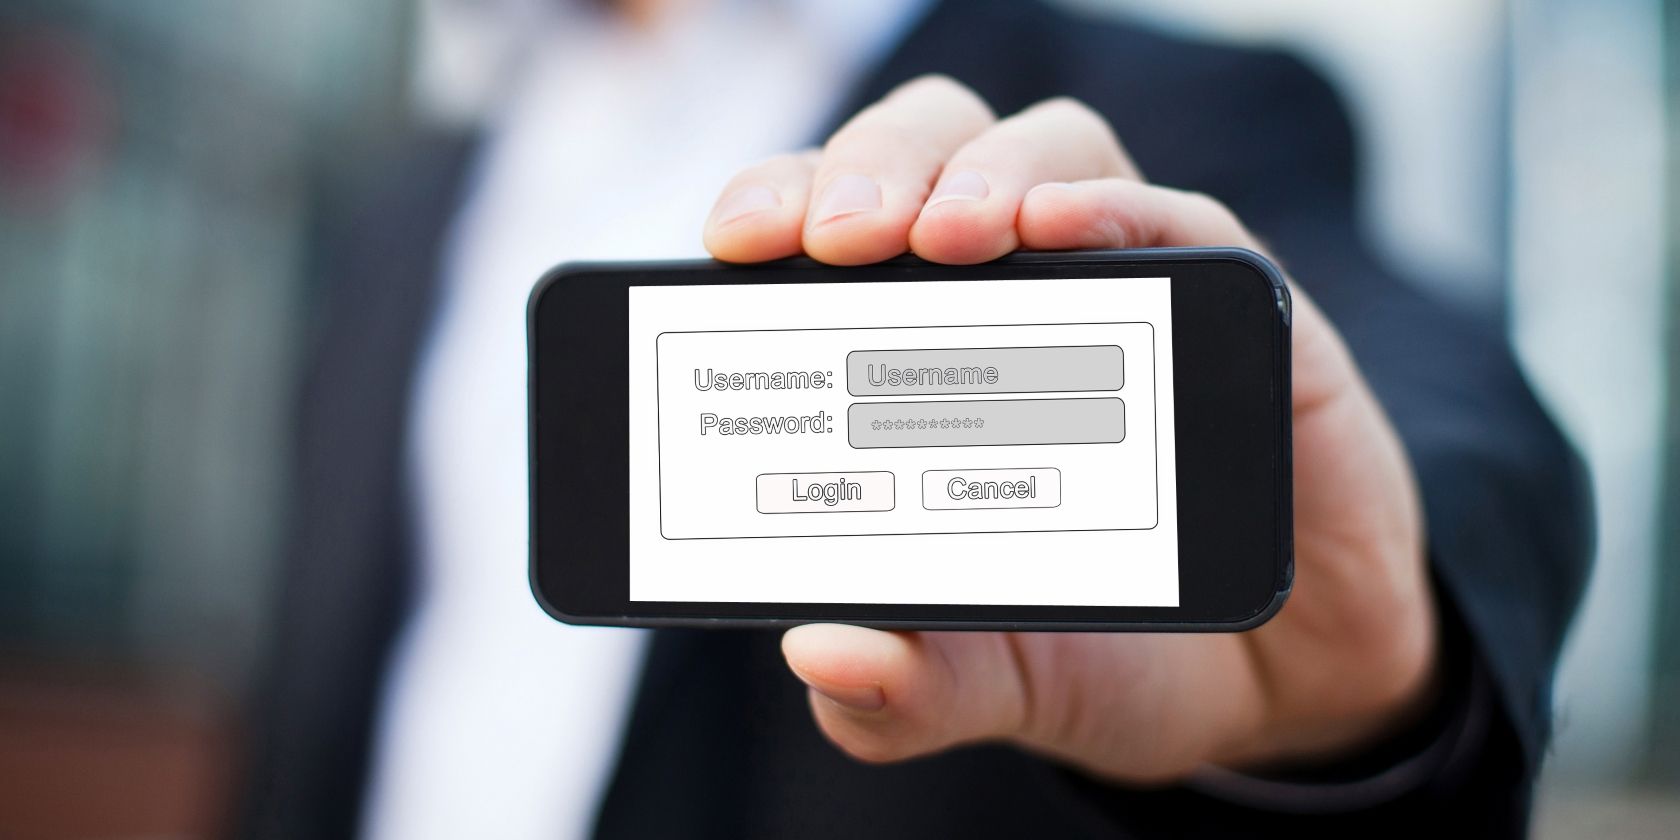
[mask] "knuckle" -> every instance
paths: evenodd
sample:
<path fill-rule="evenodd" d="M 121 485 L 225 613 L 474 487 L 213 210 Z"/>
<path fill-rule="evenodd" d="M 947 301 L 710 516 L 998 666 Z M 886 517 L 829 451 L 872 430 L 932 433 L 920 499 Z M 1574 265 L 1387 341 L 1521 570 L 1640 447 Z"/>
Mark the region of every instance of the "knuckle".
<path fill-rule="evenodd" d="M 890 151 L 895 153 L 930 154 L 941 160 L 948 152 L 945 148 L 959 130 L 977 131 L 995 120 L 992 110 L 977 93 L 949 76 L 930 74 L 918 77 L 897 87 L 881 99 L 861 109 L 837 130 L 824 145 L 824 152 L 861 149 L 873 152 Z"/>
<path fill-rule="evenodd" d="M 1067 96 L 1058 96 L 1037 103 L 1021 113 L 1022 132 L 1036 136 L 1053 135 L 1063 142 L 1086 150 L 1095 165 L 1093 175 L 1128 175 L 1136 172 L 1118 137 L 1104 115 L 1079 99 Z"/>
<path fill-rule="evenodd" d="M 1206 193 L 1198 191 L 1180 191 L 1181 198 L 1188 210 L 1196 215 L 1217 219 L 1223 222 L 1235 222 L 1236 218 L 1233 212 L 1221 201 Z"/>
<path fill-rule="evenodd" d="M 870 764 L 887 764 L 907 758 L 907 753 L 890 739 L 879 736 L 872 735 L 853 739 L 841 745 L 843 751 L 856 760 Z"/>
<path fill-rule="evenodd" d="M 820 149 L 812 147 L 805 147 L 784 152 L 775 156 L 771 159 L 787 165 L 801 166 L 809 164 L 820 157 Z"/>
<path fill-rule="evenodd" d="M 1107 122 L 1103 116 L 1081 100 L 1068 96 L 1059 96 L 1044 100 L 1033 106 L 1032 111 L 1047 117 L 1084 123 L 1090 126 L 1098 126 L 1107 131 Z"/>
<path fill-rule="evenodd" d="M 968 98 L 978 100 L 979 96 L 970 88 L 949 75 L 938 73 L 929 73 L 915 77 L 894 90 L 889 96 L 912 94 Z"/>
<path fill-rule="evenodd" d="M 942 73 L 926 73 L 911 79 L 899 87 L 896 92 L 925 91 L 957 91 L 973 94 L 968 88 L 949 75 Z"/>
<path fill-rule="evenodd" d="M 831 150 L 838 145 L 842 145 L 861 134 L 867 134 L 875 124 L 890 117 L 891 112 L 887 107 L 887 99 L 868 105 L 853 115 L 830 136 L 822 148 L 825 153 Z"/>
<path fill-rule="evenodd" d="M 816 160 L 819 153 L 814 150 L 803 149 L 779 153 L 765 159 L 747 169 L 745 173 L 777 174 L 796 171 L 807 168 Z"/>
<path fill-rule="evenodd" d="M 1117 247 L 1137 247 L 1149 241 L 1147 218 L 1133 206 L 1125 205 L 1113 206 L 1090 220 L 1090 238 L 1096 241 L 1111 243 Z"/>
<path fill-rule="evenodd" d="M 981 95 L 965 84 L 948 75 L 937 73 L 932 73 L 919 76 L 902 85 L 889 94 L 888 100 L 903 96 L 932 98 L 959 113 L 968 112 L 964 115 L 989 122 L 994 118 L 993 111 Z"/>
<path fill-rule="evenodd" d="M 858 154 L 879 165 L 881 153 L 889 153 L 893 156 L 914 159 L 938 159 L 941 155 L 941 147 L 937 139 L 888 111 L 879 111 L 880 105 L 875 105 L 864 111 L 834 134 L 825 146 L 825 163 L 835 163 L 844 168 L 854 165 Z"/>

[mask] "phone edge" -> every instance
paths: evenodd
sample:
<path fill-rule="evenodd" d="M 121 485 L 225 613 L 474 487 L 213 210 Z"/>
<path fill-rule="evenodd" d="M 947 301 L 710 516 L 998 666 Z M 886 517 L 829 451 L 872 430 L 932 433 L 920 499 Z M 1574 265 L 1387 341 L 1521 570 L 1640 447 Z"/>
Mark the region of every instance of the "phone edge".
<path fill-rule="evenodd" d="M 783 629 L 813 623 L 841 623 L 886 630 L 928 630 L 1042 632 L 1243 632 L 1262 626 L 1279 612 L 1292 592 L 1294 571 L 1293 516 L 1275 515 L 1279 528 L 1277 584 L 1270 601 L 1253 615 L 1232 621 L 1070 621 L 835 620 L 735 617 L 687 617 L 577 616 L 566 612 L 547 598 L 539 583 L 536 518 L 536 470 L 528 470 L 527 583 L 537 604 L 552 618 L 568 625 L 636 628 L 747 629 Z M 1174 247 L 1170 248 L 1032 252 L 1014 252 L 988 264 L 1090 264 L 1116 261 L 1154 262 L 1226 260 L 1241 263 L 1259 273 L 1271 289 L 1280 332 L 1274 354 L 1283 424 L 1282 456 L 1277 493 L 1279 508 L 1293 511 L 1293 437 L 1288 395 L 1292 387 L 1292 296 L 1284 276 L 1268 257 L 1242 247 Z M 527 355 L 527 462 L 531 461 L 536 449 L 535 350 L 536 313 L 542 296 L 565 277 L 605 270 L 703 270 L 771 268 L 822 268 L 833 267 L 804 256 L 763 263 L 737 264 L 708 259 L 623 261 L 567 261 L 548 269 L 533 286 L 526 305 Z M 871 267 L 916 267 L 941 265 L 903 254 Z"/>

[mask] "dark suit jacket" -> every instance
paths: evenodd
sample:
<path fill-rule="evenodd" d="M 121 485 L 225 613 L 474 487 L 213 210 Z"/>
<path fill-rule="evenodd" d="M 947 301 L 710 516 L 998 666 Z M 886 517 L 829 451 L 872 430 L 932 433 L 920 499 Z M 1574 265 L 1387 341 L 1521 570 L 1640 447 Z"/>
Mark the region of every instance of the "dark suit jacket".
<path fill-rule="evenodd" d="M 1281 54 L 1209 46 L 1006 0 L 938 5 L 860 85 L 837 119 L 917 73 L 943 71 L 973 86 L 1002 114 L 1055 94 L 1076 96 L 1106 115 L 1150 179 L 1219 196 L 1256 230 L 1340 327 L 1407 446 L 1423 490 L 1432 558 L 1446 623 L 1449 685 L 1443 713 L 1373 753 L 1317 774 L 1332 783 L 1362 777 L 1452 730 L 1452 750 L 1427 766 L 1426 782 L 1374 802 L 1325 796 L 1312 815 L 1241 805 L 1189 789 L 1129 790 L 1101 785 L 1041 759 L 1004 747 L 974 747 L 888 768 L 855 764 L 823 741 L 809 718 L 803 688 L 785 671 L 773 632 L 661 630 L 654 641 L 623 749 L 598 825 L 600 837 L 1053 837 L 1260 836 L 1290 833 L 1414 834 L 1443 828 L 1485 836 L 1523 831 L 1530 787 L 1547 738 L 1549 678 L 1588 563 L 1587 501 L 1575 458 L 1527 387 L 1498 331 L 1459 317 L 1396 280 L 1371 257 L 1356 226 L 1355 145 L 1342 108 L 1329 88 L 1302 64 Z M 436 301 L 438 247 L 460 196 L 471 139 L 429 141 L 339 232 L 324 264 L 324 299 L 311 371 L 300 399 L 294 538 L 283 578 L 279 635 L 260 703 L 242 829 L 257 838 L 331 838 L 353 832 L 368 771 L 372 723 L 391 640 L 405 614 L 413 559 L 402 456 L 415 355 Z"/>

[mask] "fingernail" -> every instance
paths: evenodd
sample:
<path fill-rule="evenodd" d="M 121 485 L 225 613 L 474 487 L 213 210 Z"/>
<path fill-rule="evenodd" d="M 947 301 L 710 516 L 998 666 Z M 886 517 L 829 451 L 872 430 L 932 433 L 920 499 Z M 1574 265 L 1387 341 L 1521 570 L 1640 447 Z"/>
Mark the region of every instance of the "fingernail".
<path fill-rule="evenodd" d="M 854 174 L 846 174 L 834 178 L 825 188 L 815 205 L 813 216 L 820 223 L 853 213 L 880 210 L 882 200 L 880 188 L 874 180 L 866 176 Z"/>
<path fill-rule="evenodd" d="M 1028 191 L 1027 195 L 1043 190 L 1067 191 L 1074 189 L 1073 184 L 1065 182 L 1044 182 L 1033 187 Z"/>
<path fill-rule="evenodd" d="M 983 176 L 971 170 L 963 170 L 947 176 L 941 180 L 927 202 L 925 207 L 932 207 L 952 200 L 977 200 L 986 198 L 989 194 L 989 185 Z"/>
<path fill-rule="evenodd" d="M 884 693 L 878 685 L 855 687 L 819 686 L 810 685 L 813 689 L 826 698 L 847 709 L 860 712 L 873 712 L 882 709 L 885 703 Z"/>
<path fill-rule="evenodd" d="M 717 224 L 724 224 L 754 213 L 781 206 L 780 196 L 772 189 L 762 186 L 747 186 L 732 192 L 719 202 L 713 214 Z"/>

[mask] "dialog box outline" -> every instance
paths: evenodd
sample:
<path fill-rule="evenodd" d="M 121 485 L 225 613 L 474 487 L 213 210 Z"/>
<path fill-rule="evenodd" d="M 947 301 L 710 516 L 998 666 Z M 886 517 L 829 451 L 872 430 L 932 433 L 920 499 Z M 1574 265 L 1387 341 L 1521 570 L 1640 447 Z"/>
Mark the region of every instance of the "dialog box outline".
<path fill-rule="evenodd" d="M 806 327 L 711 330 L 665 330 L 655 334 L 653 360 L 655 444 L 655 501 L 658 513 L 659 534 L 662 540 L 673 542 L 696 540 L 780 539 L 812 540 L 859 537 L 943 537 L 962 535 L 1151 531 L 1160 526 L 1159 352 L 1154 322 L 1141 320 L 1124 321 L 1036 322 L 1022 323 L 882 325 L 861 327 Z M 938 531 L 874 532 L 855 534 L 761 534 L 677 537 L 667 536 L 664 526 L 664 436 L 663 409 L 660 381 L 660 356 L 662 339 L 668 335 L 871 331 L 894 330 L 1034 327 L 1118 326 L 1141 325 L 1148 328 L 1150 334 L 1151 410 L 1151 453 L 1154 518 L 1147 527 L 1089 528 L 1024 528 L 965 531 L 942 530 Z M 874 399 L 850 395 L 848 382 L 847 397 L 875 402 L 903 402 L 883 395 Z M 849 513 L 869 515 L 881 511 L 854 511 Z M 1105 345 L 1035 345 L 1080 347 Z M 945 451 L 963 447 L 935 447 Z M 929 349 L 914 347 L 905 350 Z"/>

